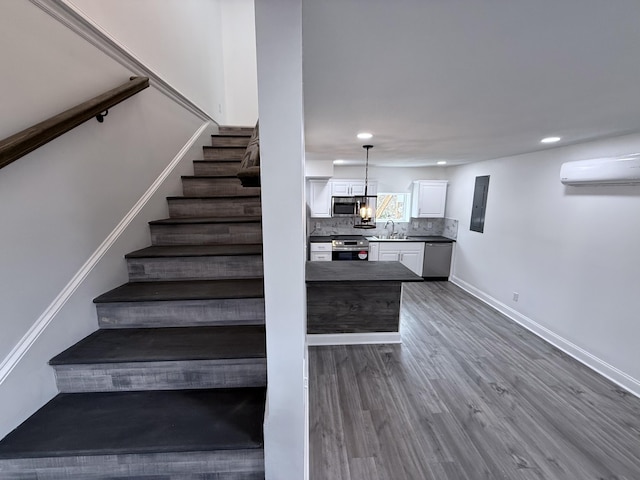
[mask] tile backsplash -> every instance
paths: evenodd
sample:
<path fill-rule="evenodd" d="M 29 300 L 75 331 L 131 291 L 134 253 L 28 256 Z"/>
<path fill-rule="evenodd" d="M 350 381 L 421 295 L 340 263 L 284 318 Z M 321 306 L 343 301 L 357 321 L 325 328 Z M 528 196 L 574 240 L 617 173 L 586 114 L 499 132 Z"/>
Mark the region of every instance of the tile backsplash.
<path fill-rule="evenodd" d="M 353 228 L 353 218 L 342 218 L 309 218 L 307 228 L 310 236 L 347 235 L 361 235 L 370 236 L 387 234 L 391 233 L 391 224 L 384 230 L 385 223 L 377 223 L 375 229 L 369 229 L 365 230 Z M 437 236 L 441 235 L 449 238 L 456 239 L 458 228 L 458 220 L 446 218 L 423 218 L 419 219 L 412 219 L 408 222 L 397 222 L 395 225 L 395 232 L 409 236 Z"/>

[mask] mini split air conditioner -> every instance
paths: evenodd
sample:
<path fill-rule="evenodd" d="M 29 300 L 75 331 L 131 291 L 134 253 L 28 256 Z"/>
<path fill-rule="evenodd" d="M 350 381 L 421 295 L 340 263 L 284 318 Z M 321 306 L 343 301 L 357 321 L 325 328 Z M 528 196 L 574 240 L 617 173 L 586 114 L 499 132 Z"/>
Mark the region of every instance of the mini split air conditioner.
<path fill-rule="evenodd" d="M 568 185 L 595 185 L 600 184 L 604 185 L 625 184 L 640 184 L 640 153 L 619 157 L 594 159 L 579 161 L 569 162 L 562 164 L 560 174 L 560 179 L 563 184 Z"/>

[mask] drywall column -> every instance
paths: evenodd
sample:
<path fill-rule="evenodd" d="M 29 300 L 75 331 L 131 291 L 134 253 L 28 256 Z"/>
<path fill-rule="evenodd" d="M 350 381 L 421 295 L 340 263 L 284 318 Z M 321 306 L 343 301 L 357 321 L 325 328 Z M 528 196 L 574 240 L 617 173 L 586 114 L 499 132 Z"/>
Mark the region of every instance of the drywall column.
<path fill-rule="evenodd" d="M 268 375 L 268 400 L 265 424 L 265 459 L 267 480 L 304 479 L 304 366 L 306 317 L 304 232 L 305 218 L 302 71 L 302 0 L 259 0 L 255 3 L 260 127 L 265 291 Z"/>

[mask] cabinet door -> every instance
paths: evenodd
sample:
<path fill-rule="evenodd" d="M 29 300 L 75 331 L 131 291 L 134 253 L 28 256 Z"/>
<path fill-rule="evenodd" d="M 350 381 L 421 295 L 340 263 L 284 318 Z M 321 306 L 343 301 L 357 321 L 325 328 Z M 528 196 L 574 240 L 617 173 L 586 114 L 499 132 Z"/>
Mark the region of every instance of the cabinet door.
<path fill-rule="evenodd" d="M 369 255 L 368 260 L 371 261 L 378 261 L 379 259 L 379 243 L 377 242 L 370 242 L 369 245 Z"/>
<path fill-rule="evenodd" d="M 400 259 L 400 252 L 396 250 L 397 251 L 380 251 L 379 254 L 379 261 L 399 261 Z"/>
<path fill-rule="evenodd" d="M 310 217 L 317 218 L 331 218 L 331 184 L 326 180 L 309 180 L 309 199 Z"/>
<path fill-rule="evenodd" d="M 422 275 L 422 263 L 423 257 L 419 251 L 408 251 L 400 253 L 400 262 L 408 268 L 418 275 Z"/>
<path fill-rule="evenodd" d="M 350 195 L 357 196 L 361 196 L 365 194 L 365 185 L 364 181 L 360 182 L 351 182 L 350 189 Z"/>
<path fill-rule="evenodd" d="M 351 196 L 350 189 L 350 182 L 346 181 L 337 181 L 333 180 L 335 181 L 331 181 L 331 196 Z"/>
<path fill-rule="evenodd" d="M 447 182 L 441 182 L 419 181 L 417 184 L 417 189 L 414 189 L 414 195 L 417 194 L 417 198 L 414 202 L 415 207 L 412 213 L 414 217 L 423 218 L 435 218 L 444 217 L 445 207 Z"/>
<path fill-rule="evenodd" d="M 310 260 L 313 261 L 332 261 L 332 253 L 330 252 L 311 252 L 310 256 Z"/>
<path fill-rule="evenodd" d="M 312 242 L 314 243 L 310 243 L 310 250 L 313 252 L 332 252 L 332 243 L 326 242 L 322 243 Z"/>

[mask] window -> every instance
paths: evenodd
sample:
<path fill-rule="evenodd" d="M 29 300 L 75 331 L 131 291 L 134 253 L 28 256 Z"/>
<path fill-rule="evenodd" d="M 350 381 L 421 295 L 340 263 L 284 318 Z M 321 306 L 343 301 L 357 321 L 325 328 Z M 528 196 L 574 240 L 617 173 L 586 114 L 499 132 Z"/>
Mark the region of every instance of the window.
<path fill-rule="evenodd" d="M 385 222 L 388 220 L 392 220 L 395 222 L 408 222 L 410 218 L 410 193 L 379 193 L 377 197 L 376 222 Z"/>

